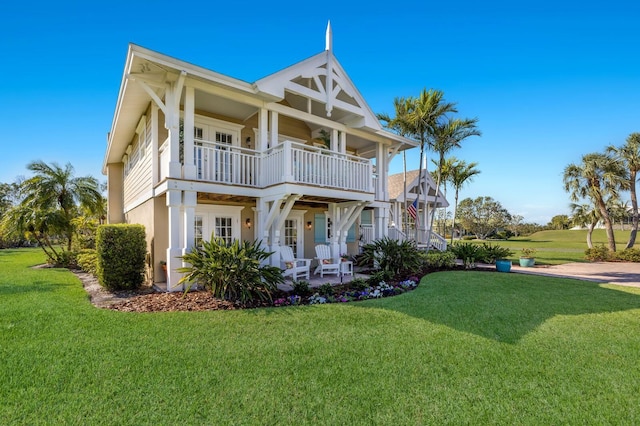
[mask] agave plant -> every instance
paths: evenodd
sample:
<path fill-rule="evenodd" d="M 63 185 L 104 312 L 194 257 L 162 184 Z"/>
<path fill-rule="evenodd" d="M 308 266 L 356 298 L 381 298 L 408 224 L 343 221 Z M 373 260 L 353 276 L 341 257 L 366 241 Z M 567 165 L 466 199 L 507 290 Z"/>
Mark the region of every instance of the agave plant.
<path fill-rule="evenodd" d="M 181 257 L 189 266 L 179 268 L 178 272 L 185 274 L 178 283 L 187 285 L 186 292 L 196 283 L 210 291 L 214 297 L 230 300 L 237 300 L 244 303 L 256 300 L 271 301 L 271 294 L 284 279 L 279 268 L 261 264 L 272 254 L 262 249 L 258 241 L 249 242 L 236 240 L 228 242 L 218 237 L 212 237 L 211 241 L 203 241 L 202 245 Z"/>

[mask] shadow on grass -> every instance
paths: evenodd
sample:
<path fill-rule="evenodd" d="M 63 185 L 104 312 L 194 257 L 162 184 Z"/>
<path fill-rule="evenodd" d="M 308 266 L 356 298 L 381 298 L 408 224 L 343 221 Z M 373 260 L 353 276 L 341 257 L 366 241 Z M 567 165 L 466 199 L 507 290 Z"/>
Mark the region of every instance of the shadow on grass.
<path fill-rule="evenodd" d="M 640 308 L 640 296 L 622 291 L 600 287 L 598 283 L 570 279 L 517 274 L 502 274 L 494 272 L 464 271 L 453 271 L 429 274 L 415 291 L 402 296 L 375 301 L 375 307 L 391 310 L 501 342 L 515 343 L 549 319 L 559 315 L 578 315 L 614 312 Z M 371 308 L 371 303 L 361 305 Z"/>

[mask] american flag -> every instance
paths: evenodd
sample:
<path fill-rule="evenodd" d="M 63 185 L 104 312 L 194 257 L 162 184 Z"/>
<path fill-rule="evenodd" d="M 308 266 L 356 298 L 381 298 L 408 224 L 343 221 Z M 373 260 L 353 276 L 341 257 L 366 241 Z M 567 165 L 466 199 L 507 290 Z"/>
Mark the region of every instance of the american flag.
<path fill-rule="evenodd" d="M 417 197 L 414 201 L 407 209 L 408 214 L 413 218 L 416 225 L 417 227 L 419 220 L 418 222 L 417 209 L 417 205 L 418 201 Z"/>

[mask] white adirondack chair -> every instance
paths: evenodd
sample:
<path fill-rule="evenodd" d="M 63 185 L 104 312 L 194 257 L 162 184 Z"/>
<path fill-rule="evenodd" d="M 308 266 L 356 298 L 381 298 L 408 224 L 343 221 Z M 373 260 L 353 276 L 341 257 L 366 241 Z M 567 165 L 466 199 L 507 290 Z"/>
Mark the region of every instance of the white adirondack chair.
<path fill-rule="evenodd" d="M 338 275 L 340 270 L 340 263 L 336 263 L 334 259 L 331 256 L 330 247 L 326 245 L 315 245 L 316 257 L 317 262 L 318 260 L 318 265 L 315 270 L 314 274 L 320 273 L 321 277 L 323 277 L 325 273 L 330 274 L 334 274 Z"/>
<path fill-rule="evenodd" d="M 287 246 L 280 246 L 281 266 L 283 270 L 283 277 L 291 276 L 293 281 L 297 281 L 299 277 L 305 277 L 308 281 L 310 278 L 310 267 L 312 259 L 295 258 L 291 247 Z"/>

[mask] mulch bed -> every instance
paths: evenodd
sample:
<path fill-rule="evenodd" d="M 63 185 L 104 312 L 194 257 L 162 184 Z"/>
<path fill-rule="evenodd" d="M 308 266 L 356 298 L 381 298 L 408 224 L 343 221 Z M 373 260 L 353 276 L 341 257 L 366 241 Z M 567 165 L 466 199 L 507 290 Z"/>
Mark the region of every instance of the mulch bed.
<path fill-rule="evenodd" d="M 125 312 L 164 312 L 187 311 L 232 310 L 265 307 L 273 307 L 271 304 L 257 302 L 251 305 L 247 305 L 215 298 L 208 291 L 191 291 L 185 294 L 181 292 L 158 292 L 150 287 L 144 287 L 136 291 L 109 292 L 102 288 L 95 277 L 82 271 L 72 271 L 81 281 L 92 302 L 96 307 Z M 274 300 L 280 297 L 286 297 L 289 293 L 279 292 L 272 295 Z"/>

